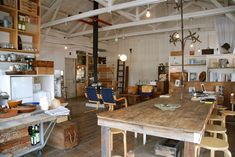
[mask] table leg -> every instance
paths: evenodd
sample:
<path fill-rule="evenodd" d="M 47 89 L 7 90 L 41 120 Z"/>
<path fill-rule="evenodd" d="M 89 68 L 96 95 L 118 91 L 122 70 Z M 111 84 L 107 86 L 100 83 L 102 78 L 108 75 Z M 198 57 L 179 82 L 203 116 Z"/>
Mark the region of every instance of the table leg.
<path fill-rule="evenodd" d="M 111 154 L 110 141 L 111 143 L 110 138 L 110 128 L 102 126 L 101 127 L 101 156 L 104 157 L 111 157 Z"/>
<path fill-rule="evenodd" d="M 195 153 L 195 148 L 196 144 L 189 142 L 184 142 L 184 157 L 194 157 Z"/>

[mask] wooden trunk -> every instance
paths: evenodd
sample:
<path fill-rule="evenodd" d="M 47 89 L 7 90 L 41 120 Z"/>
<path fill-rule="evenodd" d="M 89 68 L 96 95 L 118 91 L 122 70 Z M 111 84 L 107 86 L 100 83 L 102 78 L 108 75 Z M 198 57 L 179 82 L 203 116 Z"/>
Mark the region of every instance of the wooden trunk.
<path fill-rule="evenodd" d="M 61 149 L 69 149 L 74 147 L 78 145 L 78 132 L 76 124 L 70 121 L 67 121 L 62 123 L 56 124 L 56 125 L 52 132 L 52 133 L 48 141 L 48 144 L 56 148 Z"/>

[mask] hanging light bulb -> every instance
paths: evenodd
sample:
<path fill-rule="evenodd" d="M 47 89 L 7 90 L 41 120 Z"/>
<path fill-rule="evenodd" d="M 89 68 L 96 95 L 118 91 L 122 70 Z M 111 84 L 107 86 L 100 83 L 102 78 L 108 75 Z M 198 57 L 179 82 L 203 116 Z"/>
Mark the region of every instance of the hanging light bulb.
<path fill-rule="evenodd" d="M 119 56 L 121 57 L 119 57 L 122 62 L 123 60 L 123 62 L 127 60 L 127 55 L 123 54 L 121 55 Z"/>
<path fill-rule="evenodd" d="M 201 49 L 198 49 L 199 54 L 201 51 Z"/>
<path fill-rule="evenodd" d="M 116 35 L 115 40 L 115 42 L 118 42 L 118 37 Z"/>
<path fill-rule="evenodd" d="M 193 48 L 195 46 L 192 44 L 190 44 L 190 47 Z"/>
<path fill-rule="evenodd" d="M 149 8 L 149 6 L 146 13 L 146 17 L 149 18 L 151 15 Z"/>
<path fill-rule="evenodd" d="M 69 48 L 66 46 L 63 48 L 66 50 Z"/>
<path fill-rule="evenodd" d="M 118 54 L 119 59 L 121 55 L 122 54 Z"/>
<path fill-rule="evenodd" d="M 181 37 L 180 36 L 179 33 L 176 33 L 175 35 L 175 39 L 176 37 L 177 39 Z"/>

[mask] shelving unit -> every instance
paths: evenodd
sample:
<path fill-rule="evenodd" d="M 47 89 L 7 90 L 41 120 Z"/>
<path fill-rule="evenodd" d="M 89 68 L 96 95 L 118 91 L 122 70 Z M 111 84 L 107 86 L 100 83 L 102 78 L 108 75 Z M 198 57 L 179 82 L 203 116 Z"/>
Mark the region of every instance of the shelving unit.
<path fill-rule="evenodd" d="M 1 42 L 11 43 L 14 47 L 11 49 L 0 48 L 0 51 L 5 51 L 25 53 L 29 53 L 34 54 L 39 53 L 40 49 L 40 0 L 16 0 L 14 6 L 15 7 L 11 7 L 6 5 L 0 5 L 0 11 L 4 12 L 7 15 L 12 18 L 12 27 L 0 27 L 0 34 L 3 33 L 7 33 L 9 37 L 9 41 L 6 40 L 8 39 L 3 38 L 2 37 Z M 19 42 L 18 35 L 22 40 L 22 42 L 23 48 L 25 44 L 26 45 L 24 40 L 27 39 L 27 43 L 29 41 L 31 42 L 30 46 L 34 49 L 33 51 L 23 50 L 25 49 L 20 50 L 18 43 Z M 18 27 L 20 21 L 19 20 L 19 16 L 23 16 L 28 18 L 28 22 L 25 22 L 25 25 L 26 29 L 24 30 L 19 30 Z"/>
<path fill-rule="evenodd" d="M 190 79 L 190 73 L 192 77 L 194 75 L 198 80 L 199 75 L 197 75 L 203 71 L 205 71 L 207 75 L 207 81 L 210 82 L 224 82 L 235 81 L 235 54 L 221 54 L 219 55 L 211 55 L 191 56 L 185 56 L 185 62 L 184 67 L 185 65 L 185 70 L 188 74 L 188 81 L 192 81 Z M 181 56 L 170 56 L 169 59 L 169 63 L 170 67 L 169 74 L 170 75 L 174 73 L 181 72 Z M 220 67 L 222 66 L 218 64 L 220 59 L 227 59 L 228 61 L 228 65 L 227 63 L 226 67 Z"/>
<path fill-rule="evenodd" d="M 186 76 L 187 81 L 194 81 L 199 80 L 199 74 L 204 71 L 207 72 L 206 57 L 207 56 L 200 56 L 188 55 L 190 56 L 185 56 L 184 65 L 184 69 L 187 74 Z M 179 80 L 181 79 L 176 77 L 176 76 L 180 77 L 179 72 L 183 71 L 182 70 L 182 57 L 180 56 L 170 56 L 169 59 L 169 76 L 170 80 L 172 78 L 179 79 Z"/>
<path fill-rule="evenodd" d="M 111 66 L 110 67 L 105 64 L 99 64 L 97 69 L 98 73 L 98 81 L 101 82 L 103 86 L 108 87 L 113 87 L 114 83 L 114 68 L 115 67 Z"/>

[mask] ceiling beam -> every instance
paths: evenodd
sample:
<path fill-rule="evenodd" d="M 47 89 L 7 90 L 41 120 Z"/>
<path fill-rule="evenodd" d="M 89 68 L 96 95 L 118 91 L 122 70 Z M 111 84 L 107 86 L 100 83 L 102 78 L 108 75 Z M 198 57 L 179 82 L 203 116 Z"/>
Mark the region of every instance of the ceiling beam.
<path fill-rule="evenodd" d="M 57 3 L 58 1 L 58 6 L 53 14 L 53 15 L 51 19 L 51 21 L 55 20 L 56 17 L 60 8 L 62 1 L 63 0 L 58 0 Z M 49 33 L 51 29 L 51 27 L 50 27 L 46 29 L 45 36 L 43 40 L 46 40 L 47 36 Z M 55 4 L 55 3 L 54 2 L 54 4 Z"/>
<path fill-rule="evenodd" d="M 135 16 L 127 12 L 120 10 L 118 10 L 117 13 L 122 16 L 129 20 L 134 21 L 135 21 Z M 105 7 L 109 7 L 112 5 L 108 3 L 103 0 L 94 0 L 103 6 Z"/>
<path fill-rule="evenodd" d="M 223 6 L 216 0 L 211 0 L 212 3 L 218 8 L 222 8 Z M 229 13 L 226 13 L 225 15 L 234 22 L 235 22 L 235 18 L 233 14 Z"/>
<path fill-rule="evenodd" d="M 168 16 L 162 17 L 149 19 L 133 22 L 126 23 L 122 24 L 119 24 L 111 26 L 104 27 L 98 30 L 103 31 L 108 31 L 110 30 L 119 29 L 131 27 L 145 25 L 158 23 L 172 21 L 176 21 L 181 19 L 181 16 L 179 15 L 170 15 L 172 16 Z M 231 6 L 229 7 L 219 8 L 207 10 L 194 12 L 190 13 L 185 13 L 184 15 L 184 19 L 195 18 L 207 16 L 217 15 L 224 14 L 235 11 L 235 6 Z M 88 30 L 88 31 L 81 32 L 72 34 L 70 37 L 74 37 L 84 35 L 91 34 L 92 32 L 92 30 Z"/>
<path fill-rule="evenodd" d="M 131 37 L 136 36 L 147 35 L 160 33 L 169 32 L 180 30 L 180 28 L 178 27 L 174 27 L 172 28 L 160 29 L 156 30 L 146 31 L 138 32 L 134 32 L 125 34 L 125 37 Z M 187 26 L 183 29 L 187 30 L 191 29 L 206 28 L 212 28 L 212 26 L 207 27 L 209 26 L 207 25 L 198 25 L 196 26 Z M 116 36 L 110 36 L 108 37 L 100 38 L 99 42 L 100 41 L 104 41 L 108 40 L 115 39 Z M 123 37 L 123 35 L 119 35 L 116 37 L 121 38 Z"/>
<path fill-rule="evenodd" d="M 52 7 L 48 7 L 50 8 L 43 14 L 41 18 L 43 22 L 44 21 L 49 17 L 47 16 L 51 15 L 55 10 L 55 9 L 59 7 L 61 3 L 61 1 L 59 0 L 55 1 L 51 6 Z"/>
<path fill-rule="evenodd" d="M 151 3 L 157 3 L 164 2 L 167 0 L 136 0 L 132 1 L 124 3 L 113 5 L 109 7 L 106 7 L 90 11 L 75 15 L 65 18 L 64 18 L 50 22 L 46 23 L 47 24 L 42 24 L 41 28 L 45 28 L 49 27 L 63 23 L 76 20 L 83 19 L 89 17 L 90 17 L 98 15 L 112 11 L 118 11 L 118 10 L 130 8 L 140 6 Z"/>

